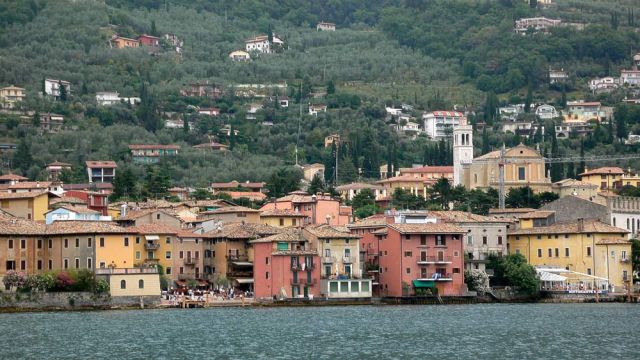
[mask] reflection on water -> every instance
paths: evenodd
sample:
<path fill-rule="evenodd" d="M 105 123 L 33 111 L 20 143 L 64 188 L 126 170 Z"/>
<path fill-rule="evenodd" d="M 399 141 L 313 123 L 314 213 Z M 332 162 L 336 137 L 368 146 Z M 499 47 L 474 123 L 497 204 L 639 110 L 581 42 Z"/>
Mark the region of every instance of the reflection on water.
<path fill-rule="evenodd" d="M 565 358 L 569 359 L 616 358 L 640 359 L 640 342 L 635 339 L 640 327 L 640 306 L 631 304 L 491 304 L 455 306 L 369 306 L 347 307 L 180 309 L 163 310 L 9 314 L 0 314 L 0 359 L 38 358 L 43 359 L 75 358 L 94 359 L 146 359 L 151 358 L 184 359 L 235 358 L 240 359 L 373 358 L 500 358 Z"/>

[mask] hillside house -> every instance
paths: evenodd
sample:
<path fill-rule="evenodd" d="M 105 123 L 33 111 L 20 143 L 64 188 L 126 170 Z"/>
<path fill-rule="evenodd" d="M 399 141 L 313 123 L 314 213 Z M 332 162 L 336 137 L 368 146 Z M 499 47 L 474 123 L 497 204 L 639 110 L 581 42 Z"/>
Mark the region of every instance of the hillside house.
<path fill-rule="evenodd" d="M 239 50 L 235 50 L 237 51 L 234 51 L 229 54 L 229 58 L 234 61 L 249 61 L 251 58 L 249 53 L 245 51 Z"/>
<path fill-rule="evenodd" d="M 108 106 L 117 104 L 122 103 L 126 103 L 132 105 L 139 104 L 142 100 L 138 97 L 120 97 L 118 92 L 97 92 L 96 95 L 96 101 L 98 106 Z"/>
<path fill-rule="evenodd" d="M 559 117 L 559 114 L 557 110 L 551 105 L 543 104 L 536 107 L 535 112 L 536 116 L 542 120 L 550 120 Z"/>
<path fill-rule="evenodd" d="M 309 105 L 308 111 L 309 115 L 317 116 L 319 112 L 326 112 L 327 110 L 327 106 L 323 104 L 319 104 L 315 105 Z"/>
<path fill-rule="evenodd" d="M 183 89 L 181 91 L 181 96 L 192 97 L 205 97 L 215 99 L 221 98 L 223 91 L 221 87 L 215 84 L 207 82 L 201 83 L 193 83 L 188 85 Z"/>
<path fill-rule="evenodd" d="M 336 24 L 327 22 L 319 22 L 316 27 L 316 30 L 319 31 L 335 31 L 336 29 Z"/>
<path fill-rule="evenodd" d="M 569 76 L 567 72 L 563 70 L 565 69 L 555 70 L 550 68 L 548 72 L 549 79 L 549 83 L 551 84 L 564 83 L 568 81 L 569 80 Z"/>
<path fill-rule="evenodd" d="M 117 165 L 114 161 L 86 161 L 87 172 L 90 183 L 112 183 L 115 177 Z"/>
<path fill-rule="evenodd" d="M 44 132 L 51 132 L 53 133 L 58 132 L 62 129 L 64 122 L 64 118 L 62 115 L 50 113 L 44 113 L 40 115 L 40 129 Z"/>
<path fill-rule="evenodd" d="M 140 44 L 139 40 L 123 37 L 116 35 L 114 35 L 110 40 L 110 44 L 111 48 L 116 48 L 120 49 L 129 48 L 136 48 L 140 46 Z"/>
<path fill-rule="evenodd" d="M 223 183 L 211 183 L 210 186 L 211 193 L 215 195 L 219 192 L 234 191 L 241 189 L 253 192 L 263 193 L 265 190 L 266 183 L 262 182 L 252 182 L 248 181 L 244 182 L 234 181 Z"/>
<path fill-rule="evenodd" d="M 620 84 L 634 87 L 640 85 L 640 70 L 634 69 L 632 70 L 623 70 L 621 71 L 620 80 Z"/>
<path fill-rule="evenodd" d="M 158 37 L 145 34 L 143 34 L 138 36 L 138 41 L 141 46 L 158 47 L 160 46 L 160 38 Z"/>
<path fill-rule="evenodd" d="M 325 137 L 324 142 L 324 147 L 326 148 L 330 147 L 335 144 L 337 146 L 339 146 L 340 142 L 340 135 L 338 134 L 332 134 L 330 135 Z"/>
<path fill-rule="evenodd" d="M 177 53 L 181 53 L 182 52 L 182 48 L 184 45 L 184 41 L 178 38 L 178 36 L 174 34 L 168 33 L 163 35 L 164 40 L 169 44 L 174 47 Z"/>
<path fill-rule="evenodd" d="M 44 79 L 44 93 L 57 99 L 60 97 L 60 86 L 64 86 L 68 97 L 71 91 L 70 84 L 68 81 L 52 79 Z"/>
<path fill-rule="evenodd" d="M 302 166 L 303 175 L 303 179 L 309 182 L 311 182 L 316 175 L 320 177 L 320 179 L 325 179 L 325 167 L 323 164 L 317 163 L 313 163 L 315 164 L 310 164 Z"/>
<path fill-rule="evenodd" d="M 275 48 L 279 47 L 282 48 L 284 43 L 281 39 L 274 35 L 272 37 L 272 43 L 270 43 L 267 35 L 260 35 L 245 41 L 245 50 L 250 53 L 253 52 L 261 53 L 265 54 L 269 54 L 275 51 Z"/>
<path fill-rule="evenodd" d="M 71 170 L 71 164 L 57 161 L 55 161 L 46 165 L 46 170 L 48 174 L 48 180 L 51 181 L 57 181 L 61 172 L 67 170 Z"/>
<path fill-rule="evenodd" d="M 10 109 L 14 108 L 16 104 L 23 101 L 26 97 L 25 93 L 25 89 L 11 85 L 11 86 L 0 88 L 0 105 L 3 107 L 1 108 Z"/>
<path fill-rule="evenodd" d="M 463 118 L 466 123 L 466 118 L 463 113 L 455 111 L 433 111 L 435 112 L 424 113 L 422 117 L 423 118 L 425 133 L 431 138 L 435 140 L 440 140 L 452 137 L 453 127 L 460 124 Z"/>
<path fill-rule="evenodd" d="M 524 18 L 516 20 L 514 30 L 517 34 L 525 35 L 529 30 L 534 31 L 540 31 L 547 32 L 550 28 L 560 26 L 561 24 L 561 20 L 549 19 L 545 17 L 537 17 L 535 18 Z"/>
<path fill-rule="evenodd" d="M 218 116 L 220 113 L 220 109 L 218 108 L 202 108 L 198 109 L 198 115 L 214 116 Z"/>
<path fill-rule="evenodd" d="M 608 77 L 601 78 L 597 78 L 589 80 L 589 89 L 595 94 L 599 93 L 603 93 L 612 91 L 618 87 L 620 82 L 620 78 Z"/>
<path fill-rule="evenodd" d="M 584 123 L 590 120 L 594 120 L 599 121 L 606 120 L 607 115 L 602 107 L 600 102 L 573 101 L 567 103 L 567 114 L 564 115 L 564 122 L 569 123 Z"/>
<path fill-rule="evenodd" d="M 180 146 L 176 145 L 162 145 L 140 144 L 133 144 L 129 146 L 134 163 L 148 164 L 153 163 L 158 163 L 161 157 L 168 156 L 173 156 L 177 155 L 180 148 Z"/>

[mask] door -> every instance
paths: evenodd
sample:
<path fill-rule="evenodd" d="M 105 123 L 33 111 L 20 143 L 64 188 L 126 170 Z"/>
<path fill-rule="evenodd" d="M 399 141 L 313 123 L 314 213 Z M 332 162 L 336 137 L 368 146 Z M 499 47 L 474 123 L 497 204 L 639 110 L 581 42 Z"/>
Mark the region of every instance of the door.
<path fill-rule="evenodd" d="M 307 298 L 309 297 L 309 291 L 308 286 L 304 286 L 303 293 L 304 293 L 304 297 Z"/>
<path fill-rule="evenodd" d="M 331 272 L 332 268 L 331 265 L 325 265 L 325 275 L 326 277 L 330 277 L 331 276 Z"/>

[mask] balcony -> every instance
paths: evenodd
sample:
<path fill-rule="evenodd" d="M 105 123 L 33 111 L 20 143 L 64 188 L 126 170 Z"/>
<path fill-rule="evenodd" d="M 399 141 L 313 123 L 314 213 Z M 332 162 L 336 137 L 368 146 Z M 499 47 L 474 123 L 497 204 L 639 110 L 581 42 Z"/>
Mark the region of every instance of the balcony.
<path fill-rule="evenodd" d="M 334 262 L 334 258 L 330 256 L 326 256 L 322 258 L 322 262 L 326 264 L 330 264 Z"/>
<path fill-rule="evenodd" d="M 144 260 L 144 263 L 148 265 L 153 264 L 158 264 L 160 260 L 161 259 L 153 258 L 149 258 Z"/>
<path fill-rule="evenodd" d="M 344 256 L 342 257 L 343 263 L 349 264 L 347 263 L 352 263 L 356 262 L 356 257 L 352 256 Z"/>
<path fill-rule="evenodd" d="M 317 279 L 313 278 L 310 281 L 306 279 L 303 279 L 305 280 L 301 283 L 305 286 L 315 286 L 317 283 Z"/>
<path fill-rule="evenodd" d="M 290 269 L 293 271 L 310 271 L 314 269 L 315 267 L 316 266 L 312 263 L 303 263 L 299 264 L 291 264 L 291 265 Z"/>
<path fill-rule="evenodd" d="M 431 278 L 427 277 L 423 277 L 417 280 L 426 281 L 435 281 L 446 282 L 453 281 L 452 274 L 448 273 L 434 273 Z"/>
<path fill-rule="evenodd" d="M 229 255 L 227 255 L 227 259 L 231 261 L 248 261 L 248 257 L 247 255 L 231 254 Z"/>
<path fill-rule="evenodd" d="M 301 279 L 291 279 L 291 282 L 290 282 L 292 286 L 297 286 L 301 284 Z"/>
<path fill-rule="evenodd" d="M 417 258 L 417 262 L 419 265 L 438 264 L 451 264 L 452 262 L 452 257 L 450 256 L 444 256 L 440 257 L 436 256 L 422 256 Z"/>
<path fill-rule="evenodd" d="M 620 261 L 622 263 L 630 263 L 630 259 L 628 258 L 621 258 Z"/>
<path fill-rule="evenodd" d="M 194 257 L 188 257 L 184 259 L 184 264 L 187 265 L 192 266 L 196 264 L 196 261 L 197 263 L 199 259 Z"/>
<path fill-rule="evenodd" d="M 160 244 L 156 242 L 148 242 L 144 244 L 145 251 L 146 250 L 157 250 L 160 248 Z"/>

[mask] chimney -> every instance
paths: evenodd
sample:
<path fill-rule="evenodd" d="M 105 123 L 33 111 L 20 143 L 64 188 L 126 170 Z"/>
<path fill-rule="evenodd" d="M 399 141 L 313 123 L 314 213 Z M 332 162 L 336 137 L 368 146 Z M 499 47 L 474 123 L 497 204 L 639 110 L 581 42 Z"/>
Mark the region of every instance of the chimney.
<path fill-rule="evenodd" d="M 578 232 L 583 232 L 584 230 L 584 218 L 579 218 L 578 221 Z"/>
<path fill-rule="evenodd" d="M 121 210 L 120 217 L 125 217 L 127 214 L 127 204 L 125 203 L 121 205 Z"/>

